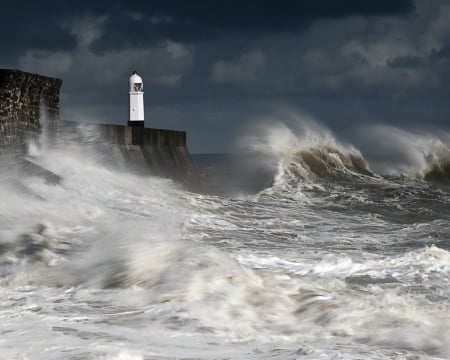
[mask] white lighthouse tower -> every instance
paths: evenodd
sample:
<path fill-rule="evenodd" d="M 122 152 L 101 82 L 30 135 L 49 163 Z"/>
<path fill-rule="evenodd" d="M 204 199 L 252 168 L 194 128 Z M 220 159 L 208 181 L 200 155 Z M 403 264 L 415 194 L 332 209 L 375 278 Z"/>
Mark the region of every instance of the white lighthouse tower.
<path fill-rule="evenodd" d="M 143 84 L 142 78 L 134 71 L 129 80 L 129 117 L 128 126 L 144 127 L 144 119 Z"/>

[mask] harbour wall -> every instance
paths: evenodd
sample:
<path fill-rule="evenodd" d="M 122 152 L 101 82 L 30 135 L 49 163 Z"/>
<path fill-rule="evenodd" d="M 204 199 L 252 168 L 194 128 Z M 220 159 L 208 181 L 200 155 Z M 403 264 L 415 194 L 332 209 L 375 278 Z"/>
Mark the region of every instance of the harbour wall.
<path fill-rule="evenodd" d="M 62 80 L 60 79 L 29 73 L 18 70 L 0 69 L 0 154 L 9 155 L 16 155 L 26 153 L 26 144 L 30 141 L 38 139 L 42 129 L 40 121 L 41 113 L 44 109 L 47 116 L 48 122 L 50 129 L 59 116 L 59 97 Z"/>
<path fill-rule="evenodd" d="M 102 155 L 102 160 L 106 165 L 110 165 L 121 170 L 131 172 L 145 176 L 157 176 L 171 179 L 183 185 L 193 191 L 201 191 L 200 178 L 197 173 L 188 149 L 186 132 L 180 131 L 107 124 L 80 123 L 61 121 L 58 128 L 58 134 L 61 139 L 75 137 L 75 141 Z"/>
<path fill-rule="evenodd" d="M 126 171 L 134 172 L 146 176 L 157 176 L 169 178 L 184 185 L 194 191 L 199 191 L 201 185 L 193 164 L 187 145 L 186 132 L 158 129 L 105 124 L 84 124 L 67 121 L 59 121 L 59 97 L 62 80 L 16 70 L 0 69 L 0 157 L 23 157 L 27 154 L 26 145 L 31 141 L 38 141 L 42 133 L 42 112 L 46 114 L 46 127 L 50 140 L 64 146 L 65 137 L 69 137 L 76 132 L 76 128 L 81 126 L 90 133 L 94 135 L 95 148 L 107 155 L 112 165 Z"/>

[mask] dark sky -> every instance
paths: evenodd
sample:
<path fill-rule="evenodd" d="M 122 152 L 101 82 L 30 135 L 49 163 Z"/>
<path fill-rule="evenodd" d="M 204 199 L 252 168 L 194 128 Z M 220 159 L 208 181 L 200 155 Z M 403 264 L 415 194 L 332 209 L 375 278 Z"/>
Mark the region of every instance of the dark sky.
<path fill-rule="evenodd" d="M 151 1 L 93 1 L 81 0 L 68 2 L 44 0 L 32 5 L 9 1 L 0 14 L 1 50 L 0 68 L 14 68 L 62 78 L 61 118 L 67 120 L 126 124 L 128 111 L 128 79 L 134 69 L 144 78 L 147 127 L 187 130 L 190 148 L 193 153 L 229 151 L 249 123 L 256 124 L 261 118 L 282 120 L 286 110 L 299 114 L 306 113 L 323 123 L 339 136 L 355 133 L 355 129 L 368 124 L 390 124 L 402 128 L 450 128 L 450 0 L 391 0 L 235 1 L 183 1 L 179 0 Z"/>

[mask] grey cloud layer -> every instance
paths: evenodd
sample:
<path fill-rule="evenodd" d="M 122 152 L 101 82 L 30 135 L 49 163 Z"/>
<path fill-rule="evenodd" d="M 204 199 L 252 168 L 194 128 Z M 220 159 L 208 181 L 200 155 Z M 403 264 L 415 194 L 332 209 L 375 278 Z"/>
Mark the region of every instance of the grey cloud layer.
<path fill-rule="evenodd" d="M 369 89 L 373 91 L 380 88 L 392 91 L 413 89 L 436 88 L 446 85 L 449 61 L 450 27 L 450 4 L 442 2 L 440 6 L 432 6 L 432 1 L 418 3 L 418 13 L 405 18 L 386 18 L 382 17 L 371 19 L 358 17 L 344 20 L 326 21 L 318 21 L 305 32 L 288 36 L 281 34 L 264 37 L 252 42 L 249 48 L 237 58 L 233 53 L 232 59 L 221 59 L 213 65 L 210 80 L 216 83 L 231 84 L 248 92 L 269 93 L 280 93 L 297 92 L 301 94 L 313 91 L 338 91 L 356 89 Z"/>
<path fill-rule="evenodd" d="M 18 5 L 9 3 L 0 16 L 0 30 L 11 34 L 1 45 L 0 67 L 17 67 L 25 70 L 63 78 L 62 108 L 64 119 L 124 123 L 127 109 L 127 79 L 132 70 L 139 70 L 145 81 L 146 114 L 155 127 L 188 129 L 195 142 L 194 151 L 222 151 L 246 122 L 273 108 L 287 106 L 305 109 L 335 129 L 345 130 L 362 121 L 446 124 L 450 115 L 446 93 L 450 93 L 450 4 L 447 0 L 349 1 L 242 1 L 238 7 L 235 2 L 177 1 L 126 1 L 85 3 L 81 1 L 66 3 L 46 0 L 21 10 Z M 21 14 L 24 24 L 18 27 L 13 14 Z M 207 135 L 213 131 L 222 137 L 217 139 Z"/>
<path fill-rule="evenodd" d="M 413 0 L 332 1 L 328 0 L 302 1 L 287 0 L 274 2 L 250 0 L 237 2 L 221 1 L 201 1 L 166 0 L 140 1 L 133 0 L 123 1 L 74 1 L 68 2 L 48 0 L 25 4 L 18 2 L 8 2 L 2 5 L 2 13 L 0 17 L 0 32 L 10 34 L 2 41 L 1 50 L 18 50 L 23 47 L 47 50 L 61 50 L 75 46 L 75 38 L 70 34 L 62 30 L 67 22 L 76 17 L 89 15 L 95 17 L 109 15 L 105 25 L 105 34 L 95 46 L 100 50 L 107 50 L 112 48 L 132 46 L 144 46 L 164 38 L 181 41 L 193 41 L 206 38 L 214 38 L 228 31 L 251 31 L 255 32 L 292 31 L 303 29 L 315 20 L 323 18 L 334 18 L 358 15 L 401 15 L 413 11 Z"/>

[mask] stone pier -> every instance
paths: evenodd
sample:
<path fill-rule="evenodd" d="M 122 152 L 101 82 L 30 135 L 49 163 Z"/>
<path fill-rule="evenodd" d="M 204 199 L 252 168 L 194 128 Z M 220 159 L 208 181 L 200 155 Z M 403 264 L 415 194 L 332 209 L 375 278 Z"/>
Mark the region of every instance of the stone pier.
<path fill-rule="evenodd" d="M 145 176 L 155 176 L 169 178 L 183 185 L 190 190 L 197 192 L 201 190 L 200 179 L 195 168 L 187 146 L 186 132 L 180 131 L 106 124 L 80 123 L 61 121 L 58 129 L 61 139 L 73 137 L 77 143 L 82 144 L 96 153 L 100 153 L 104 165 Z"/>
<path fill-rule="evenodd" d="M 16 155 L 24 153 L 27 142 L 38 139 L 41 132 L 40 116 L 42 112 L 46 113 L 50 127 L 59 117 L 59 97 L 62 80 L 45 76 L 23 72 L 19 70 L 0 69 L 0 154 L 9 154 Z"/>
<path fill-rule="evenodd" d="M 186 141 L 186 133 L 182 131 L 177 131 L 103 124 L 79 124 L 68 121 L 59 121 L 59 96 L 62 80 L 15 70 L 0 69 L 0 154 L 3 158 L 11 153 L 14 158 L 26 156 L 26 145 L 29 141 L 38 140 L 42 131 L 40 122 L 41 112 L 46 114 L 50 137 L 64 147 L 65 136 L 70 136 L 78 125 L 83 126 L 88 126 L 95 134 L 96 147 L 111 160 L 113 166 L 117 165 L 121 169 L 138 173 L 145 176 L 155 175 L 170 178 L 186 186 L 190 189 L 196 191 L 200 190 L 200 182 L 193 165 Z"/>

